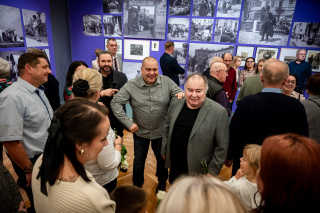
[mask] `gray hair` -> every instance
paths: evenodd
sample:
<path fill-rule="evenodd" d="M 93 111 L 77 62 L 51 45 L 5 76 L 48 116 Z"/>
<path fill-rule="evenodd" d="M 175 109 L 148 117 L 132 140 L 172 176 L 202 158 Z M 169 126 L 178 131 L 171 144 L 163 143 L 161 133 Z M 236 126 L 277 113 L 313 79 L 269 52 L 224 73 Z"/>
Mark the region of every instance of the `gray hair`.
<path fill-rule="evenodd" d="M 197 77 L 203 79 L 205 87 L 205 92 L 207 93 L 209 86 L 208 87 L 208 82 L 207 77 L 199 73 L 194 73 L 192 74 L 187 76 L 185 84 L 186 86 L 188 82 L 191 78 L 195 78 Z"/>
<path fill-rule="evenodd" d="M 0 78 L 8 78 L 10 77 L 10 73 L 11 65 L 9 61 L 5 60 L 4 59 L 0 57 Z"/>
<path fill-rule="evenodd" d="M 264 64 L 266 65 L 263 66 L 262 75 L 264 81 L 270 85 L 280 85 L 288 78 L 289 74 L 289 69 L 288 65 L 281 61 L 277 60 Z"/>
<path fill-rule="evenodd" d="M 306 50 L 304 49 L 298 49 L 296 53 L 296 55 L 298 55 L 300 51 L 305 51 L 306 53 Z"/>

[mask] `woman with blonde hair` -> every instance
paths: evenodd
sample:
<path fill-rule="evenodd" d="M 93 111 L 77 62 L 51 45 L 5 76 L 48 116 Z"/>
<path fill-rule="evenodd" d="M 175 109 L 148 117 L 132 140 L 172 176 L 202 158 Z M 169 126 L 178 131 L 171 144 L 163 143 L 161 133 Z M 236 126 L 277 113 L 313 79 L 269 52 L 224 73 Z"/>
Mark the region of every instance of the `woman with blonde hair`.
<path fill-rule="evenodd" d="M 116 136 L 114 132 L 110 126 L 109 133 L 107 137 L 108 143 L 99 154 L 97 159 L 90 161 L 85 163 L 84 167 L 91 173 L 97 182 L 107 190 L 109 194 L 116 188 L 117 184 L 118 169 L 117 168 L 121 160 L 121 155 L 122 139 L 120 136 Z M 75 73 L 73 77 L 73 98 L 82 98 L 90 100 L 92 102 L 97 103 L 100 98 L 100 90 L 103 84 L 102 81 L 102 75 L 97 71 L 93 69 L 89 68 L 85 68 Z"/>
<path fill-rule="evenodd" d="M 233 64 L 232 66 L 236 71 L 236 81 L 239 88 L 239 77 L 240 71 L 239 66 L 240 68 L 241 62 L 242 60 L 240 56 L 234 56 L 233 60 Z"/>
<path fill-rule="evenodd" d="M 246 208 L 237 196 L 224 184 L 216 178 L 203 176 L 198 176 L 194 177 L 190 176 L 186 176 L 178 179 L 174 183 L 167 193 L 164 198 L 161 202 L 159 207 L 156 213 L 228 213 L 232 212 L 243 213 L 247 212 Z"/>

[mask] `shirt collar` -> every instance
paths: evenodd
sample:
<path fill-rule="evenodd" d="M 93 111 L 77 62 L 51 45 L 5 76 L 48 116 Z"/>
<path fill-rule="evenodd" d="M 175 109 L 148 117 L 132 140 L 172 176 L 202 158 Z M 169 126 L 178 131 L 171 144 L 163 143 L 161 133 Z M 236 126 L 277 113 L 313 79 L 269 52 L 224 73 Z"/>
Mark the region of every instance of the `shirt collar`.
<path fill-rule="evenodd" d="M 25 88 L 31 93 L 35 93 L 36 91 L 41 90 L 44 92 L 45 88 L 43 85 L 40 85 L 39 88 L 37 88 L 32 85 L 28 82 L 19 77 L 18 78 L 17 83 L 18 83 Z"/>
<path fill-rule="evenodd" d="M 281 89 L 277 88 L 264 88 L 263 87 L 262 92 L 264 92 L 279 93 L 281 93 Z"/>
<path fill-rule="evenodd" d="M 139 81 L 141 87 L 148 86 L 153 86 L 159 84 L 161 84 L 160 74 L 159 74 L 156 81 L 153 85 L 149 85 L 145 83 L 145 81 L 143 79 L 142 75 L 138 77 L 141 78 L 139 79 L 140 83 Z"/>

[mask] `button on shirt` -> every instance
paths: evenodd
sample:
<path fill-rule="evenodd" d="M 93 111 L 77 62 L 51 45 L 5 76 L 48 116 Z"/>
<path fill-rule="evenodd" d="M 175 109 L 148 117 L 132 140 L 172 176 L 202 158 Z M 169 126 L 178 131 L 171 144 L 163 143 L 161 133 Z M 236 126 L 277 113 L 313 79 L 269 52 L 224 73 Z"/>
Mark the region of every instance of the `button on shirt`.
<path fill-rule="evenodd" d="M 141 76 L 133 79 L 124 85 L 111 102 L 111 107 L 115 115 L 121 123 L 122 122 L 129 129 L 134 122 L 138 125 L 139 129 L 136 133 L 140 137 L 152 140 L 162 137 L 163 130 L 165 123 L 171 98 L 176 94 L 180 92 L 183 92 L 181 88 L 176 85 L 171 79 L 165 76 L 158 75 L 157 81 L 152 85 L 147 85 Z M 133 110 L 133 121 L 130 120 L 123 109 L 123 106 L 128 100 Z"/>
<path fill-rule="evenodd" d="M 29 158 L 33 158 L 34 156 L 43 152 L 48 135 L 47 129 L 48 129 L 51 123 L 51 119 L 53 115 L 53 111 L 43 89 L 38 89 L 19 77 L 18 80 L 0 94 L 0 116 L 1 120 L 0 125 L 0 142 L 9 141 L 13 141 L 20 140 L 24 147 Z M 36 91 L 38 91 L 41 98 L 37 95 Z"/>

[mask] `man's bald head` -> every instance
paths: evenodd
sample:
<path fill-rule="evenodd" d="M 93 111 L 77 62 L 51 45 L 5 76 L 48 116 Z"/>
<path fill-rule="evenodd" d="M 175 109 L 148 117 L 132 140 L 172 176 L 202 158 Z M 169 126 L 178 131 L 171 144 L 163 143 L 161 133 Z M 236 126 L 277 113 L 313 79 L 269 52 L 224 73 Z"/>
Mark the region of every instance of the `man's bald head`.
<path fill-rule="evenodd" d="M 227 71 L 228 73 L 227 69 L 228 70 L 226 65 L 224 63 L 220 62 L 217 62 L 213 64 L 210 69 L 210 75 L 214 77 L 222 83 L 224 83 L 226 79 L 227 75 L 228 77 Z"/>
<path fill-rule="evenodd" d="M 286 80 L 289 75 L 289 68 L 287 64 L 278 60 L 274 60 L 268 63 L 266 62 L 263 68 L 261 75 L 264 83 L 270 86 L 282 86 L 283 84 Z"/>
<path fill-rule="evenodd" d="M 210 60 L 209 65 L 210 69 L 212 65 L 213 64 L 217 62 L 223 62 L 223 59 L 220 57 L 216 56 L 214 58 L 213 56 Z"/>
<path fill-rule="evenodd" d="M 264 62 L 264 66 L 268 63 L 279 60 L 275 58 L 271 58 L 269 59 Z"/>
<path fill-rule="evenodd" d="M 153 57 L 147 57 L 143 59 L 142 63 L 142 67 L 144 67 L 145 63 L 148 62 L 154 62 L 154 61 L 158 64 L 157 60 Z"/>

